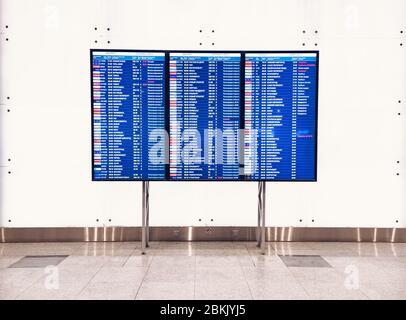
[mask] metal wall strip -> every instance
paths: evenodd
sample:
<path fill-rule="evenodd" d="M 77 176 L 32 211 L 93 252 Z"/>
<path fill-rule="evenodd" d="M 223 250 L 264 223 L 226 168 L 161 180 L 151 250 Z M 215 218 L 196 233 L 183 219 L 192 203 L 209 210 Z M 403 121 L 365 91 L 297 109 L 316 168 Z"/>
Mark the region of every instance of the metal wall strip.
<path fill-rule="evenodd" d="M 84 241 L 89 242 L 98 241 L 102 242 L 107 241 L 141 241 L 141 227 L 67 227 L 65 228 L 0 228 L 0 242 L 80 242 Z M 292 241 L 351 242 L 406 242 L 406 228 L 315 228 L 293 227 L 266 227 L 266 241 L 294 242 Z M 256 227 L 150 227 L 150 241 L 256 241 Z"/>

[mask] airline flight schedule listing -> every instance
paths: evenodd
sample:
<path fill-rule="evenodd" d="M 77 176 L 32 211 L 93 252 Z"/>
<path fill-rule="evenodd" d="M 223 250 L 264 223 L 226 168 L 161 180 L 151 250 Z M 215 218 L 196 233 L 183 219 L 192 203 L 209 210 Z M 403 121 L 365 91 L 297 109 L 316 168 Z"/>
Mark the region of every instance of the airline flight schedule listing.
<path fill-rule="evenodd" d="M 165 170 L 164 155 L 149 152 L 157 140 L 149 139 L 153 130 L 165 130 L 165 53 L 131 52 L 93 52 L 92 59 L 93 107 L 93 176 L 95 180 L 130 180 L 135 179 L 156 180 L 165 179 Z"/>
<path fill-rule="evenodd" d="M 271 53 L 267 52 L 193 52 L 93 50 L 91 56 L 92 98 L 93 180 L 232 180 L 311 181 L 316 180 L 317 96 L 318 57 L 316 52 Z"/>
<path fill-rule="evenodd" d="M 170 180 L 222 180 L 239 179 L 239 142 L 240 112 L 240 54 L 228 53 L 170 53 L 170 82 L 169 86 L 170 98 Z"/>
<path fill-rule="evenodd" d="M 247 53 L 245 59 L 245 132 L 244 155 L 244 168 L 246 179 L 261 180 L 313 180 L 315 176 L 316 99 L 317 59 L 316 53 L 263 53 L 256 54 Z"/>

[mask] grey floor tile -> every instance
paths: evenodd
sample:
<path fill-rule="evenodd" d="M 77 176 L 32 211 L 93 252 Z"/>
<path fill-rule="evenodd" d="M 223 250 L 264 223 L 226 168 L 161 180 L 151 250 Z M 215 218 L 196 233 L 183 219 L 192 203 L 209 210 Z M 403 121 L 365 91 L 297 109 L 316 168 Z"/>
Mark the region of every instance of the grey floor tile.
<path fill-rule="evenodd" d="M 282 243 L 270 242 L 266 244 L 266 254 L 262 255 L 255 242 L 151 242 L 146 255 L 141 255 L 140 242 L 126 242 L 124 243 L 54 243 L 0 244 L 0 299 L 183 299 L 344 299 L 406 299 L 406 244 L 364 243 L 319 243 L 315 242 L 299 243 L 286 242 Z M 58 278 L 58 290 L 46 288 L 49 275 L 44 267 L 30 268 L 7 268 L 12 264 L 20 260 L 24 255 L 70 255 L 55 267 Z M 357 286 L 348 288 L 348 278 L 358 279 Z M 325 261 L 332 267 L 320 267 L 320 259 Z M 290 255 L 301 255 L 306 257 L 292 257 Z M 321 255 L 317 259 L 311 255 Z"/>
<path fill-rule="evenodd" d="M 280 259 L 284 262 L 287 267 L 311 267 L 326 268 L 330 268 L 331 266 L 326 260 L 319 256 L 315 255 L 295 255 L 291 256 L 280 256 Z"/>
<path fill-rule="evenodd" d="M 319 255 L 316 250 L 310 249 L 293 249 L 287 248 L 289 249 L 276 249 L 274 252 L 275 255 L 282 256 L 292 256 L 296 255 L 301 256 L 299 255 L 308 256 L 315 255 Z"/>
<path fill-rule="evenodd" d="M 63 260 L 67 258 L 67 256 L 65 255 L 55 255 L 51 256 L 26 256 L 9 266 L 9 268 L 44 268 L 48 266 L 56 266 L 62 262 Z"/>
<path fill-rule="evenodd" d="M 70 255 L 79 246 L 71 246 L 54 243 L 19 243 L 15 244 L 8 244 L 0 250 L 0 256 L 13 256 L 20 255 L 18 256 L 37 255 Z"/>
<path fill-rule="evenodd" d="M 0 256 L 0 269 L 8 268 L 9 266 L 18 261 L 22 258 L 24 257 L 20 256 Z"/>
<path fill-rule="evenodd" d="M 289 268 L 290 274 L 300 281 L 326 282 L 330 282 L 333 281 L 337 282 L 344 283 L 344 275 L 339 272 L 333 268 L 321 268 L 308 267 L 304 268 Z"/>
<path fill-rule="evenodd" d="M 379 283 L 383 283 L 393 281 L 402 281 L 405 279 L 406 275 L 405 269 L 397 268 L 394 270 L 388 267 L 380 267 L 375 264 L 376 257 L 344 257 L 340 258 L 334 257 L 326 257 L 326 260 L 344 277 L 351 275 L 358 277 L 361 284 Z"/>

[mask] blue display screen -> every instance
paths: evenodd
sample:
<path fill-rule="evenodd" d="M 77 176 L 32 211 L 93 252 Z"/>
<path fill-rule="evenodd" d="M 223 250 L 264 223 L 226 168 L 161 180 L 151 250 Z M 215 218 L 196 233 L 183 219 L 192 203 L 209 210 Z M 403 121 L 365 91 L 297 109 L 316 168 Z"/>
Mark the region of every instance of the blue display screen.
<path fill-rule="evenodd" d="M 247 180 L 315 180 L 316 174 L 315 157 L 316 139 L 317 57 L 316 53 L 271 53 L 253 54 L 247 53 L 245 59 L 245 130 L 244 153 L 244 172 Z"/>
<path fill-rule="evenodd" d="M 165 162 L 164 155 L 150 152 L 159 137 L 156 133 L 165 130 L 165 53 L 131 52 L 92 52 L 93 136 L 93 180 L 165 180 Z"/>
<path fill-rule="evenodd" d="M 170 53 L 170 180 L 239 180 L 239 140 L 240 118 L 240 77 L 241 57 L 240 53 Z"/>
<path fill-rule="evenodd" d="M 318 52 L 210 52 L 91 50 L 93 181 L 125 180 L 222 181 L 316 181 L 317 113 L 317 96 Z"/>

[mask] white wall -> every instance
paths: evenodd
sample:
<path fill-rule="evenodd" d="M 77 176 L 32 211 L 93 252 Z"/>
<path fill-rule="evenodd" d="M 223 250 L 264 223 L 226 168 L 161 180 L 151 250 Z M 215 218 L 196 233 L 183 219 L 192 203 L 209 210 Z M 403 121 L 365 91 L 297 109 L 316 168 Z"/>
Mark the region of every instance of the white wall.
<path fill-rule="evenodd" d="M 0 166 L 0 226 L 18 227 L 29 226 L 64 226 L 141 225 L 141 184 L 137 182 L 91 182 L 91 141 L 89 48 L 141 49 L 292 50 L 320 49 L 318 183 L 267 183 L 267 224 L 274 226 L 301 226 L 406 227 L 405 193 L 406 161 L 406 0 L 181 0 L 85 0 L 0 0 L 0 55 L 1 67 L 0 90 L 1 139 Z M 242 183 L 225 183 L 151 182 L 151 225 L 256 225 L 257 184 L 252 182 Z"/>

